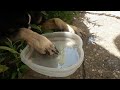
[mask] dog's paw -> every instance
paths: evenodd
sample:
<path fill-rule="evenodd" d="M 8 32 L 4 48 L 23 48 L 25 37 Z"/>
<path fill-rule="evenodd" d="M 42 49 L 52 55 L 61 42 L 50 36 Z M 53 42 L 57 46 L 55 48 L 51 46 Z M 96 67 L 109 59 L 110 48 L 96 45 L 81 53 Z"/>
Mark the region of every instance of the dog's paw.
<path fill-rule="evenodd" d="M 45 54 L 50 55 L 58 54 L 58 51 L 51 41 L 49 40 L 45 37 L 36 33 L 34 35 L 33 34 L 29 40 L 27 40 L 27 43 L 32 47 L 38 52 L 41 54 Z"/>

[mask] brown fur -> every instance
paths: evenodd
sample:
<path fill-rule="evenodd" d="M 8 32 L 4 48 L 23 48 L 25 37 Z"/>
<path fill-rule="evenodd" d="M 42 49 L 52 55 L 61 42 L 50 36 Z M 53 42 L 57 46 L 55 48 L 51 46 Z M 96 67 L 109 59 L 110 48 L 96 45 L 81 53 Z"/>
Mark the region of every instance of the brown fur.
<path fill-rule="evenodd" d="M 52 55 L 56 53 L 57 55 L 58 52 L 55 47 L 50 40 L 49 40 L 44 36 L 32 31 L 32 30 L 24 28 L 21 28 L 20 32 L 19 33 L 19 39 L 23 39 L 24 40 L 32 47 L 41 54 L 47 54 Z"/>

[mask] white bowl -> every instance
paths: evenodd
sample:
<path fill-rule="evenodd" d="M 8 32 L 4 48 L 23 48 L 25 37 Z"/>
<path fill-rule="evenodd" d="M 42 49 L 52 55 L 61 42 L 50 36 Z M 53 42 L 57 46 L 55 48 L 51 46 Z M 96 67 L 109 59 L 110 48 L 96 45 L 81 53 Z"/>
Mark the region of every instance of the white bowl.
<path fill-rule="evenodd" d="M 68 76 L 72 74 L 79 68 L 83 61 L 84 57 L 84 52 L 82 48 L 83 44 L 82 40 L 78 35 L 68 32 L 56 32 L 52 33 L 42 34 L 45 36 L 54 43 L 57 49 L 59 50 L 60 54 L 57 56 L 47 56 L 38 54 L 34 49 L 27 45 L 22 51 L 20 57 L 21 55 L 21 61 L 33 70 L 44 75 L 50 76 L 53 77 L 64 77 Z"/>

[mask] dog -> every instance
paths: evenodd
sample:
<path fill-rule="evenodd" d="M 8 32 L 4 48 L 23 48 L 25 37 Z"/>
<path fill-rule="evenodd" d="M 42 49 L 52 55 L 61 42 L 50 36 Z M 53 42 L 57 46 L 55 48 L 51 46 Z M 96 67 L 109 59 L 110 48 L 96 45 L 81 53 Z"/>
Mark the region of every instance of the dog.
<path fill-rule="evenodd" d="M 0 39 L 5 38 L 3 37 L 8 37 L 12 39 L 10 40 L 19 40 L 17 39 L 25 40 L 29 46 L 30 45 L 32 47 L 41 54 L 46 54 L 51 55 L 58 54 L 59 52 L 51 41 L 44 36 L 37 33 L 38 32 L 33 31 L 31 27 L 30 28 L 30 24 L 42 25 L 41 26 L 41 28 L 45 30 L 54 29 L 60 30 L 61 31 L 74 33 L 78 34 L 82 35 L 81 34 L 85 35 L 85 33 L 81 30 L 75 26 L 71 25 L 68 24 L 59 18 L 54 18 L 47 20 L 42 20 L 42 16 L 40 12 L 33 11 L 29 12 L 31 11 L 2 11 L 0 15 Z"/>

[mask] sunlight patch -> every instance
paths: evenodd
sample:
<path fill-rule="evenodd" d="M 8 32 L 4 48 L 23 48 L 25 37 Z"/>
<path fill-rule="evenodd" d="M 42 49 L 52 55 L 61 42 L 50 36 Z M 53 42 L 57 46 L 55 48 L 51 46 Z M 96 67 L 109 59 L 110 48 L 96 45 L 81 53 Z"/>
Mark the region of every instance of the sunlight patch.
<path fill-rule="evenodd" d="M 110 52 L 112 54 L 119 58 L 120 58 L 120 52 L 115 44 L 114 40 L 115 40 L 118 35 L 120 35 L 120 19 L 115 19 L 117 18 L 102 15 L 92 14 L 87 13 L 85 16 L 86 18 L 84 21 L 84 22 L 89 29 L 90 29 L 90 33 L 91 33 L 95 34 L 93 36 L 89 38 L 89 42 L 92 42 L 93 45 L 95 43 L 99 45 Z M 118 16 L 119 15 L 120 17 L 120 12 L 116 12 Z M 96 13 L 106 13 L 104 12 L 99 12 L 99 11 Z M 101 26 L 96 26 L 99 25 Z"/>

